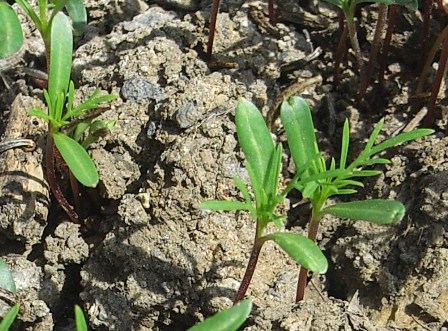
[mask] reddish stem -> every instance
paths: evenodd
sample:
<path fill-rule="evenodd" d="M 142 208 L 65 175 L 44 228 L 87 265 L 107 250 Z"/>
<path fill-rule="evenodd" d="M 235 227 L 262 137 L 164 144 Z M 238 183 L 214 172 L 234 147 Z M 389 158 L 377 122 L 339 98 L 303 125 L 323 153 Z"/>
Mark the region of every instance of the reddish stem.
<path fill-rule="evenodd" d="M 338 85 L 339 84 L 340 76 L 340 65 L 342 61 L 342 59 L 346 52 L 346 41 L 348 33 L 348 29 L 346 24 L 345 24 L 343 19 L 343 15 L 341 11 L 339 11 L 338 14 L 340 27 L 339 32 L 340 30 L 340 36 L 337 48 L 335 55 L 334 64 L 334 75 L 333 82 L 334 80 L 334 85 Z"/>
<path fill-rule="evenodd" d="M 445 71 L 448 55 L 448 35 L 444 40 L 442 45 L 442 49 L 438 65 L 438 67 L 432 88 L 431 95 L 427 107 L 428 111 L 424 123 L 425 126 L 432 126 L 434 123 L 434 106 L 437 99 L 441 84 Z"/>
<path fill-rule="evenodd" d="M 237 293 L 234 299 L 234 304 L 238 303 L 239 301 L 243 300 L 253 276 L 260 252 L 265 240 L 262 238 L 257 237 L 257 233 L 256 233 L 252 250 L 246 269 L 245 273 Z"/>
<path fill-rule="evenodd" d="M 430 17 L 432 7 L 434 0 L 426 0 L 425 3 L 423 11 L 423 22 L 422 35 L 421 52 L 421 56 L 418 68 L 418 73 L 420 73 L 423 68 L 424 64 L 426 61 L 427 51 L 429 40 L 429 31 L 431 18 Z"/>
<path fill-rule="evenodd" d="M 303 300 L 306 286 L 308 271 L 307 269 L 302 266 L 301 265 L 300 269 L 297 287 L 296 294 L 296 302 L 299 302 Z M 316 239 L 319 226 L 319 221 L 321 221 L 317 218 L 311 217 L 311 218 L 308 231 L 308 238 L 315 242 Z"/>
<path fill-rule="evenodd" d="M 383 44 L 380 61 L 379 78 L 379 84 L 382 88 L 384 81 L 384 75 L 387 63 L 388 55 L 391 43 L 392 36 L 395 26 L 397 9 L 398 5 L 390 5 L 388 9 L 388 23 L 386 33 Z"/>
<path fill-rule="evenodd" d="M 219 9 L 220 0 L 213 0 L 213 4 L 212 4 L 210 20 L 209 28 L 209 32 L 207 48 L 207 56 L 210 58 L 212 54 L 214 39 L 216 26 L 216 22 Z"/>
<path fill-rule="evenodd" d="M 371 46 L 368 63 L 365 70 L 365 75 L 361 76 L 360 88 L 359 93 L 359 99 L 363 100 L 364 97 L 367 90 L 368 85 L 373 72 L 374 65 L 375 65 L 379 49 L 380 42 L 383 32 L 384 26 L 386 22 L 387 16 L 387 5 L 383 3 L 380 3 L 379 6 L 378 18 L 373 40 Z"/>
<path fill-rule="evenodd" d="M 73 222 L 79 224 L 79 218 L 77 214 L 73 208 L 68 202 L 65 198 L 57 182 L 55 171 L 55 151 L 54 142 L 51 133 L 51 128 L 49 125 L 49 132 L 47 136 L 46 149 L 46 168 L 47 178 L 51 191 L 58 202 Z"/>
<path fill-rule="evenodd" d="M 269 0 L 268 3 L 268 8 L 269 20 L 272 25 L 276 24 L 275 10 L 274 5 L 274 1 L 276 0 Z"/>

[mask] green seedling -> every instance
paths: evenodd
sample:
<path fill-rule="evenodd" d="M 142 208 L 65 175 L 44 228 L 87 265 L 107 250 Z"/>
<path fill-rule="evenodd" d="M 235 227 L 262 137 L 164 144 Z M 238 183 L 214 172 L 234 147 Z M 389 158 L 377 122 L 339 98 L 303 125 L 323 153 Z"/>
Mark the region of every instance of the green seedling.
<path fill-rule="evenodd" d="M 417 0 L 323 0 L 339 8 L 342 12 L 345 19 L 345 24 L 341 34 L 335 58 L 335 75 L 337 78 L 338 75 L 340 59 L 344 51 L 345 40 L 348 34 L 355 56 L 358 66 L 360 81 L 360 95 L 363 96 L 369 80 L 374 63 L 377 56 L 380 39 L 381 34 L 386 21 L 387 13 L 387 6 L 392 5 L 402 5 L 407 7 L 414 11 L 417 10 L 418 4 Z M 374 39 L 372 43 L 370 55 L 369 67 L 365 69 L 365 63 L 357 35 L 357 32 L 355 18 L 355 11 L 357 6 L 363 3 L 379 3 L 379 16 Z"/>
<path fill-rule="evenodd" d="M 312 207 L 308 232 L 308 238 L 315 242 L 320 220 L 327 214 L 346 219 L 367 221 L 378 224 L 391 224 L 402 219 L 405 213 L 405 209 L 402 203 L 394 200 L 377 199 L 339 203 L 328 205 L 328 199 L 333 196 L 357 193 L 355 187 L 363 187 L 362 178 L 379 175 L 381 171 L 367 168 L 371 166 L 389 164 L 389 160 L 381 156 L 382 151 L 433 133 L 435 131 L 428 129 L 417 129 L 413 131 L 400 134 L 377 144 L 377 139 L 385 119 L 380 120 L 375 126 L 362 152 L 351 163 L 347 162 L 349 151 L 349 125 L 347 119 L 344 124 L 339 164 L 332 158 L 328 167 L 318 147 L 310 109 L 304 100 L 299 97 L 292 97 L 288 101 L 284 101 L 281 107 L 281 118 L 286 132 L 289 149 L 299 175 L 299 180 L 293 180 L 293 185 L 301 192 L 304 199 L 308 199 Z M 302 266 L 300 271 L 297 289 L 296 302 L 303 299 L 308 269 Z"/>
<path fill-rule="evenodd" d="M 73 38 L 70 21 L 67 16 L 60 12 L 53 18 L 51 28 L 50 61 L 48 85 L 48 90 L 43 90 L 48 112 L 38 108 L 28 110 L 29 115 L 38 117 L 48 122 L 48 134 L 46 155 L 47 175 L 53 193 L 63 208 L 74 222 L 79 222 L 79 217 L 63 196 L 57 184 L 55 173 L 53 145 L 55 146 L 75 178 L 83 185 L 89 187 L 95 187 L 99 180 L 98 172 L 92 160 L 86 151 L 87 146 L 98 138 L 95 134 L 111 129 L 114 122 L 93 121 L 89 116 L 91 111 L 97 108 L 99 104 L 114 100 L 116 96 L 108 94 L 99 97 L 99 90 L 95 91 L 86 101 L 76 106 L 74 104 L 74 97 L 75 91 L 74 84 L 70 79 L 72 60 Z M 83 132 L 88 129 L 89 134 L 83 142 L 79 143 Z M 77 188 L 71 180 L 75 200 L 79 196 Z M 70 128 L 69 132 L 64 131 L 65 127 Z M 80 123 L 72 125 L 76 121 Z M 70 132 L 74 137 L 70 137 Z"/>
<path fill-rule="evenodd" d="M 282 148 L 281 144 L 275 145 L 261 113 L 254 105 L 245 99 L 241 99 L 238 103 L 235 117 L 238 140 L 246 158 L 245 167 L 249 175 L 250 182 L 254 196 L 253 200 L 246 186 L 240 178 L 235 177 L 234 182 L 244 198 L 244 202 L 238 201 L 222 201 L 214 200 L 202 202 L 200 208 L 204 209 L 229 211 L 234 210 L 241 210 L 248 211 L 252 218 L 256 220 L 256 228 L 254 241 L 251 254 L 244 277 L 234 300 L 235 304 L 243 299 L 252 278 L 262 246 L 267 241 L 272 240 L 278 245 L 295 261 L 306 268 L 319 273 L 325 273 L 328 266 L 326 258 L 315 243 L 311 240 L 298 234 L 287 232 L 276 232 L 266 233 L 267 225 L 272 222 L 279 229 L 283 228 L 282 219 L 286 216 L 275 213 L 277 206 L 282 203 L 287 194 L 294 188 L 293 182 L 280 192 L 279 188 L 282 154 Z"/>
<path fill-rule="evenodd" d="M 84 6 L 82 0 L 37 0 L 37 9 L 34 9 L 27 0 L 14 0 L 30 18 L 40 33 L 44 42 L 47 53 L 47 61 L 51 42 L 51 29 L 54 19 L 58 13 L 65 9 L 68 13 L 72 22 L 70 31 L 73 27 L 75 35 L 81 35 L 87 24 L 87 14 Z M 0 0 L 0 22 L 2 22 L 0 29 L 0 58 L 11 56 L 20 49 L 23 43 L 23 33 L 16 13 L 6 1 Z"/>
<path fill-rule="evenodd" d="M 213 316 L 206 319 L 202 322 L 188 329 L 187 331 L 211 331 L 209 330 L 218 331 L 234 331 L 238 330 L 241 325 L 245 322 L 250 313 L 252 305 L 249 300 L 244 300 L 239 303 L 231 307 L 217 313 Z"/>
<path fill-rule="evenodd" d="M 0 331 L 8 331 L 11 326 L 16 318 L 19 312 L 20 306 L 17 304 L 15 304 L 6 314 L 3 318 L 0 323 Z"/>

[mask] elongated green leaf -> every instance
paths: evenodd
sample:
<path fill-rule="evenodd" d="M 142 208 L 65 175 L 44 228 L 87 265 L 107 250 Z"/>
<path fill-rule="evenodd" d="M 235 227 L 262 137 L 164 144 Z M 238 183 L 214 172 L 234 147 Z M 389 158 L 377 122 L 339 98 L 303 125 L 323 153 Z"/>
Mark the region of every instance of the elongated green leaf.
<path fill-rule="evenodd" d="M 374 127 L 374 128 L 370 136 L 369 137 L 368 142 L 367 142 L 365 147 L 363 153 L 365 152 L 370 155 L 372 155 L 370 152 L 370 151 L 375 143 L 376 140 L 379 134 L 384 123 L 384 118 L 382 118 Z"/>
<path fill-rule="evenodd" d="M 9 4 L 5 2 L 0 2 L 0 58 L 5 58 L 10 56 L 17 52 L 21 47 L 23 43 L 23 35 L 21 25 L 19 20 L 15 12 Z"/>
<path fill-rule="evenodd" d="M 16 286 L 13 278 L 8 266 L 7 265 L 4 260 L 0 257 L 0 288 L 1 288 L 13 293 L 16 293 Z"/>
<path fill-rule="evenodd" d="M 41 30 L 42 24 L 41 20 L 27 0 L 15 0 L 15 1 L 22 9 L 32 20 L 38 29 L 39 30 Z"/>
<path fill-rule="evenodd" d="M 236 201 L 214 200 L 210 200 L 206 201 L 203 201 L 198 208 L 219 211 L 217 210 L 223 211 L 244 210 L 251 210 L 252 206 L 242 202 Z"/>
<path fill-rule="evenodd" d="M 243 98 L 239 100 L 236 110 L 235 120 L 236 124 L 238 139 L 240 145 L 245 155 L 247 161 L 250 165 L 258 182 L 263 188 L 263 181 L 267 172 L 269 161 L 274 149 L 274 144 L 270 133 L 263 117 L 259 110 L 250 102 Z"/>
<path fill-rule="evenodd" d="M 343 132 L 342 139 L 341 148 L 340 165 L 340 169 L 345 169 L 348 154 L 349 144 L 349 125 L 348 120 L 345 120 L 343 128 Z"/>
<path fill-rule="evenodd" d="M 303 177 L 318 173 L 319 171 L 316 165 L 317 163 L 313 161 L 317 155 L 320 155 L 315 136 L 314 127 L 311 115 L 311 112 L 305 100 L 300 97 L 296 96 L 291 98 L 286 102 L 285 100 L 281 106 L 281 119 L 287 135 L 288 145 L 297 170 L 302 169 L 305 165 L 310 164 L 307 170 L 303 173 Z"/>
<path fill-rule="evenodd" d="M 76 179 L 85 186 L 94 187 L 98 184 L 99 176 L 94 163 L 84 148 L 77 142 L 71 138 L 59 132 L 53 133 L 54 142 L 64 160 Z"/>
<path fill-rule="evenodd" d="M 418 1 L 416 0 L 355 0 L 356 4 L 365 3 L 382 3 L 388 5 L 399 5 L 404 6 L 411 10 L 415 10 L 414 11 L 418 9 Z"/>
<path fill-rule="evenodd" d="M 273 199 L 277 195 L 277 191 L 281 167 L 282 151 L 282 146 L 278 144 L 277 148 L 274 149 L 269 162 L 266 174 L 264 180 L 264 190 L 269 200 Z"/>
<path fill-rule="evenodd" d="M 85 319 L 84 314 L 81 308 L 77 305 L 74 306 L 75 321 L 76 327 L 76 331 L 88 331 L 87 323 Z"/>
<path fill-rule="evenodd" d="M 251 203 L 251 199 L 247 188 L 240 178 L 235 176 L 233 179 L 235 184 L 242 194 L 245 200 L 246 204 L 250 205 Z"/>
<path fill-rule="evenodd" d="M 68 0 L 65 6 L 70 17 L 71 18 L 75 36 L 81 36 L 84 32 L 87 25 L 87 14 L 86 9 L 83 3 L 83 0 Z"/>
<path fill-rule="evenodd" d="M 249 315 L 251 310 L 252 305 L 249 300 L 244 300 L 239 303 L 208 318 L 199 324 L 188 329 L 187 331 L 236 331 L 242 325 Z"/>
<path fill-rule="evenodd" d="M 8 331 L 11 326 L 13 323 L 19 311 L 20 306 L 17 304 L 16 304 L 7 312 L 0 323 L 0 331 Z"/>
<path fill-rule="evenodd" d="M 73 38 L 70 21 L 66 15 L 61 12 L 57 13 L 52 22 L 51 31 L 50 60 L 48 87 L 48 91 L 52 107 L 56 102 L 57 96 L 61 93 L 65 96 L 67 92 L 69 84 L 72 64 Z"/>
<path fill-rule="evenodd" d="M 27 110 L 28 115 L 37 117 L 42 119 L 48 122 L 51 121 L 52 118 L 40 108 L 32 108 Z"/>
<path fill-rule="evenodd" d="M 335 204 L 327 207 L 322 210 L 322 213 L 326 214 L 330 214 L 337 217 L 346 219 L 367 221 L 378 224 L 391 224 L 399 221 L 405 216 L 405 206 L 400 202 L 395 200 L 373 199 L 371 200 L 355 201 Z"/>
<path fill-rule="evenodd" d="M 268 240 L 272 240 L 278 244 L 293 260 L 307 269 L 317 273 L 325 273 L 328 267 L 328 263 L 324 255 L 318 246 L 310 239 L 304 236 L 289 232 L 279 232 L 275 233 L 272 233 L 264 237 Z"/>
<path fill-rule="evenodd" d="M 410 132 L 401 133 L 395 137 L 388 139 L 377 145 L 373 147 L 371 151 L 371 155 L 376 154 L 384 150 L 404 143 L 410 141 L 429 135 L 435 132 L 431 129 L 417 129 Z"/>

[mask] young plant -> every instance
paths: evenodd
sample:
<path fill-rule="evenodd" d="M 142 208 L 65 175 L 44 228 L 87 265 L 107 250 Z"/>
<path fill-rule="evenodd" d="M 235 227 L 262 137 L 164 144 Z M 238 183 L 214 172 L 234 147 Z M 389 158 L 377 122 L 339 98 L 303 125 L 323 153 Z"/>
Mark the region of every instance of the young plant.
<path fill-rule="evenodd" d="M 29 114 L 43 119 L 48 122 L 48 131 L 46 153 L 47 178 L 53 193 L 69 216 L 74 222 L 79 223 L 79 218 L 76 212 L 65 199 L 60 190 L 56 180 L 54 159 L 55 161 L 54 145 L 74 177 L 83 185 L 89 187 L 95 187 L 99 180 L 98 172 L 92 160 L 82 145 L 78 142 L 82 132 L 91 127 L 90 110 L 97 108 L 100 103 L 112 101 L 116 97 L 110 94 L 98 96 L 99 90 L 95 91 L 86 101 L 74 107 L 74 84 L 70 79 L 72 60 L 73 38 L 70 21 L 67 16 L 60 12 L 52 19 L 50 39 L 50 62 L 48 84 L 48 90 L 44 90 L 44 96 L 48 109 L 48 113 L 38 108 L 28 110 Z M 78 121 L 77 128 L 73 131 L 76 139 L 71 138 L 64 130 L 65 127 L 70 127 L 73 121 Z M 111 123 L 94 121 L 97 127 L 102 123 L 102 129 L 107 129 L 111 127 Z M 71 180 L 75 201 L 78 196 L 78 190 Z M 91 135 L 84 146 L 88 146 L 92 141 Z M 81 131 L 76 130 L 81 127 Z"/>
<path fill-rule="evenodd" d="M 262 246 L 267 241 L 271 240 L 278 244 L 294 261 L 308 269 L 320 273 L 325 273 L 328 266 L 326 258 L 315 243 L 306 237 L 290 232 L 277 232 L 267 233 L 266 229 L 268 224 L 272 222 L 279 229 L 283 228 L 282 219 L 286 216 L 275 213 L 277 206 L 282 203 L 287 194 L 294 188 L 293 182 L 279 193 L 279 186 L 282 156 L 282 148 L 281 144 L 275 145 L 261 113 L 254 105 L 245 99 L 241 99 L 238 103 L 235 117 L 238 140 L 246 158 L 245 167 L 249 175 L 250 183 L 254 195 L 252 199 L 246 186 L 240 178 L 235 177 L 234 182 L 244 198 L 244 202 L 238 201 L 220 201 L 214 200 L 202 202 L 200 208 L 204 209 L 229 211 L 236 210 L 244 210 L 249 212 L 252 218 L 256 220 L 255 236 L 251 254 L 242 282 L 234 300 L 235 303 L 241 301 L 244 297 L 253 275 Z"/>
<path fill-rule="evenodd" d="M 378 45 L 380 41 L 380 36 L 386 21 L 387 10 L 386 6 L 393 5 L 403 5 L 413 10 L 417 10 L 418 3 L 417 0 L 323 0 L 334 5 L 340 9 L 344 15 L 346 24 L 342 30 L 336 54 L 338 54 L 335 69 L 335 76 L 337 77 L 339 68 L 340 56 L 342 57 L 345 40 L 348 33 L 358 66 L 360 81 L 360 96 L 363 96 L 367 86 L 378 50 Z M 378 23 L 376 28 L 375 37 L 371 47 L 369 66 L 366 70 L 365 68 L 365 63 L 358 39 L 355 18 L 355 11 L 357 6 L 362 3 L 378 3 L 380 7 Z"/>
<path fill-rule="evenodd" d="M 47 51 L 47 62 L 48 60 L 48 52 L 50 48 L 51 38 L 51 28 L 53 20 L 59 12 L 65 8 L 70 16 L 72 22 L 72 26 L 76 35 L 81 34 L 85 29 L 87 22 L 87 14 L 84 6 L 82 0 L 37 0 L 37 9 L 34 9 L 27 0 L 14 0 L 31 19 L 41 35 Z M 19 50 L 23 43 L 23 35 L 20 23 L 16 13 L 6 1 L 0 0 L 0 20 L 2 23 L 0 26 L 0 58 L 8 57 Z"/>
<path fill-rule="evenodd" d="M 324 215 L 329 214 L 341 218 L 367 221 L 378 224 L 390 224 L 401 220 L 405 213 L 405 207 L 399 201 L 378 199 L 338 203 L 327 206 L 328 199 L 332 196 L 351 194 L 358 192 L 353 187 L 363 187 L 361 178 L 379 175 L 379 170 L 365 169 L 370 166 L 388 164 L 389 160 L 378 155 L 387 149 L 433 133 L 431 129 L 419 129 L 401 134 L 376 144 L 377 139 L 385 119 L 380 120 L 375 126 L 362 152 L 351 163 L 347 163 L 349 147 L 349 125 L 347 119 L 344 124 L 339 164 L 332 158 L 328 167 L 318 147 L 315 135 L 311 112 L 305 101 L 299 97 L 292 97 L 288 101 L 284 101 L 281 107 L 281 119 L 286 132 L 290 152 L 295 164 L 297 173 L 300 174 L 298 179 L 293 180 L 293 186 L 302 193 L 303 198 L 308 199 L 311 204 L 312 209 L 309 223 L 308 238 L 315 241 L 320 221 Z M 303 299 L 308 269 L 303 265 L 300 271 L 297 289 L 296 302 Z"/>

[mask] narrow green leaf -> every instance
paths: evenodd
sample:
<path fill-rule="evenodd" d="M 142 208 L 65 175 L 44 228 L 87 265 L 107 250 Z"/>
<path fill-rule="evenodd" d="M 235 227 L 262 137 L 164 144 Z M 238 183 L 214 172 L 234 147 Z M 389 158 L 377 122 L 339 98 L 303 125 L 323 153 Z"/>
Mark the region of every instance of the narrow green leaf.
<path fill-rule="evenodd" d="M 418 1 L 416 0 L 356 0 L 356 5 L 363 3 L 382 3 L 388 5 L 399 5 L 404 6 L 411 10 L 416 11 L 418 8 Z"/>
<path fill-rule="evenodd" d="M 340 169 L 345 169 L 348 154 L 349 144 L 349 125 L 348 120 L 345 120 L 343 128 L 343 132 L 342 139 L 341 148 L 340 165 Z"/>
<path fill-rule="evenodd" d="M 251 203 L 251 199 L 248 190 L 246 186 L 239 177 L 235 176 L 233 179 L 235 184 L 242 194 L 244 199 L 245 199 L 246 204 L 250 205 Z"/>
<path fill-rule="evenodd" d="M 336 195 L 345 195 L 354 194 L 358 192 L 357 190 L 351 189 L 337 189 Z"/>
<path fill-rule="evenodd" d="M 327 271 L 328 263 L 324 255 L 318 246 L 310 239 L 304 236 L 289 232 L 279 232 L 275 233 L 272 233 L 264 237 L 267 240 L 272 240 L 278 244 L 292 259 L 310 271 L 323 274 Z"/>
<path fill-rule="evenodd" d="M 282 151 L 282 147 L 280 144 L 273 150 L 268 166 L 267 171 L 265 175 L 264 182 L 264 190 L 267 195 L 269 200 L 273 199 L 277 194 L 278 185 L 281 168 Z"/>
<path fill-rule="evenodd" d="M 8 331 L 11 326 L 13 323 L 18 313 L 20 308 L 19 304 L 15 304 L 11 309 L 10 308 L 0 323 L 0 331 Z"/>
<path fill-rule="evenodd" d="M 94 187 L 98 184 L 99 176 L 95 165 L 86 150 L 77 142 L 73 139 L 59 132 L 53 133 L 54 142 L 64 160 L 76 179 L 85 186 Z"/>
<path fill-rule="evenodd" d="M 32 108 L 27 110 L 28 115 L 37 117 L 42 119 L 48 122 L 51 121 L 52 118 L 40 108 Z"/>
<path fill-rule="evenodd" d="M 48 87 L 48 91 L 52 107 L 54 105 L 58 96 L 61 92 L 65 98 L 69 84 L 72 64 L 73 40 L 72 30 L 70 22 L 67 16 L 61 12 L 57 13 L 52 22 L 51 31 L 50 60 Z"/>
<path fill-rule="evenodd" d="M 8 291 L 12 293 L 16 293 L 16 286 L 12 275 L 9 268 L 3 259 L 0 256 L 0 288 L 1 288 Z"/>
<path fill-rule="evenodd" d="M 205 209 L 219 211 L 224 211 L 245 210 L 251 210 L 252 206 L 242 202 L 236 201 L 214 200 L 210 200 L 206 201 L 202 201 L 199 207 L 201 209 Z"/>
<path fill-rule="evenodd" d="M 388 139 L 377 145 L 373 147 L 371 151 L 371 155 L 376 154 L 384 150 L 404 143 L 405 142 L 411 141 L 434 133 L 434 130 L 430 129 L 417 129 L 410 132 L 401 133 L 395 137 Z"/>
<path fill-rule="evenodd" d="M 368 140 L 362 154 L 360 155 L 363 155 L 363 153 L 367 153 L 368 155 L 372 155 L 370 152 L 370 151 L 375 143 L 376 140 L 379 134 L 384 123 L 384 118 L 382 118 L 374 127 L 374 128 Z"/>
<path fill-rule="evenodd" d="M 217 313 L 213 316 L 206 319 L 202 322 L 188 329 L 187 331 L 236 331 L 242 325 L 249 315 L 251 310 L 252 305 L 249 300 L 244 300 L 239 303 L 229 308 Z"/>
<path fill-rule="evenodd" d="M 373 199 L 369 200 L 355 201 L 335 204 L 327 207 L 322 210 L 322 213 L 326 214 L 330 214 L 337 217 L 346 219 L 367 221 L 378 224 L 391 224 L 399 221 L 405 216 L 405 207 L 401 202 L 394 200 Z"/>
<path fill-rule="evenodd" d="M 74 307 L 75 321 L 76 327 L 76 331 L 88 331 L 87 323 L 82 310 L 78 305 L 75 305 Z"/>
<path fill-rule="evenodd" d="M 15 1 L 22 9 L 32 20 L 38 29 L 39 30 L 41 30 L 42 24 L 41 20 L 27 0 L 15 0 Z"/>
<path fill-rule="evenodd" d="M 351 176 L 349 177 L 367 177 L 376 176 L 382 173 L 378 170 L 356 170 L 354 171 L 353 171 Z"/>
<path fill-rule="evenodd" d="M 376 165 L 379 164 L 390 164 L 390 160 L 384 158 L 380 158 L 378 157 L 376 158 L 371 159 L 364 161 L 363 160 L 362 166 Z"/>
<path fill-rule="evenodd" d="M 81 36 L 85 30 L 87 23 L 87 12 L 82 0 L 68 0 L 65 6 L 70 17 L 71 18 L 75 36 Z"/>
<path fill-rule="evenodd" d="M 21 25 L 17 15 L 10 5 L 6 2 L 0 2 L 0 58 L 5 58 L 10 56 L 17 52 L 22 46 L 23 42 L 23 35 Z"/>
<path fill-rule="evenodd" d="M 246 160 L 244 164 L 247 171 L 248 172 L 251 183 L 252 189 L 254 193 L 256 206 L 256 209 L 259 210 L 264 204 L 265 198 L 264 200 L 265 194 L 263 188 L 262 181 L 263 180 L 256 176 L 255 172 L 252 168 L 252 165 Z"/>
<path fill-rule="evenodd" d="M 235 118 L 238 140 L 241 147 L 245 155 L 247 162 L 250 164 L 258 183 L 262 183 L 261 187 L 263 187 L 263 181 L 268 168 L 270 158 L 274 149 L 274 144 L 270 133 L 263 117 L 259 110 L 250 102 L 243 98 L 239 100 L 236 110 Z"/>
<path fill-rule="evenodd" d="M 301 97 L 295 96 L 282 103 L 280 112 L 281 114 L 281 119 L 287 135 L 288 145 L 296 167 L 296 169 L 302 169 L 305 165 L 310 164 L 309 168 L 304 172 L 303 176 L 305 177 L 319 172 L 315 161 L 314 163 L 315 156 L 320 154 L 315 136 L 314 127 L 310 110 L 305 100 Z"/>
<path fill-rule="evenodd" d="M 347 180 L 340 180 L 334 183 L 334 185 L 338 188 L 340 188 L 351 185 L 353 186 L 364 187 L 364 185 L 362 182 L 354 180 L 350 180 L 346 179 Z"/>

